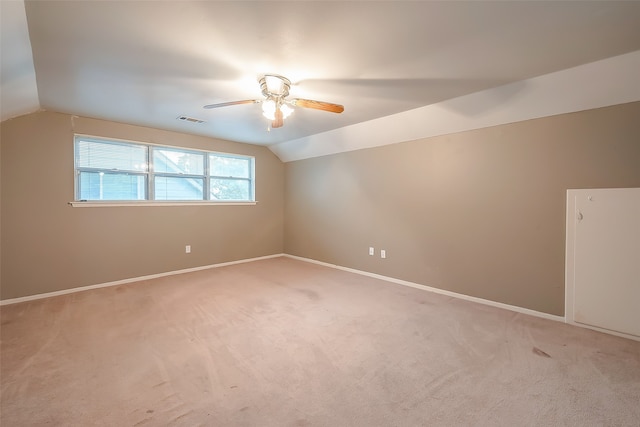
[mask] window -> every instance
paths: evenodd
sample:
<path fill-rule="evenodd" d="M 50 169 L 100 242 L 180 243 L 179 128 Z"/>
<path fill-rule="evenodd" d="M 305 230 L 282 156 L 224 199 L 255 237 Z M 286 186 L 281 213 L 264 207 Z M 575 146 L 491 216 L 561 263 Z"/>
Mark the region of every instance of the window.
<path fill-rule="evenodd" d="M 110 140 L 81 136 L 75 136 L 75 201 L 230 201 L 254 202 L 254 157 L 244 156 Z"/>

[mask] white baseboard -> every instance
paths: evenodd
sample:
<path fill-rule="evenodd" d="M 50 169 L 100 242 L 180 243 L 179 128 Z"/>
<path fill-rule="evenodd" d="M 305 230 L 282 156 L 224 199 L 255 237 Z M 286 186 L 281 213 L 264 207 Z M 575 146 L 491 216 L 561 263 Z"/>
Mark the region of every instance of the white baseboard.
<path fill-rule="evenodd" d="M 173 271 L 150 275 L 137 277 L 115 281 L 57 291 L 4 300 L 0 300 L 0 306 L 35 300 L 57 296 L 95 289 L 120 285 L 135 282 L 186 273 L 238 264 L 279 257 L 285 255 L 281 253 L 272 255 L 240 260 L 208 265 Z"/>
<path fill-rule="evenodd" d="M 370 277 L 383 280 L 402 285 L 440 294 L 456 298 L 486 305 L 508 310 L 537 317 L 538 317 L 565 323 L 565 317 L 554 315 L 525 308 L 502 303 L 475 297 L 436 288 L 407 281 L 390 277 L 337 265 L 302 257 L 286 254 L 284 254 L 285 257 L 329 267 Z"/>
<path fill-rule="evenodd" d="M 436 288 L 377 274 L 328 263 L 298 256 L 281 253 L 265 256 L 197 267 L 132 278 L 51 292 L 4 300 L 0 300 L 0 306 L 35 300 L 79 292 L 95 289 L 120 285 L 135 282 L 186 273 L 238 264 L 284 256 L 289 258 L 333 268 L 366 276 L 402 285 L 461 299 L 534 316 L 556 321 L 565 322 L 565 318 L 563 317 L 515 306 L 470 296 Z"/>
<path fill-rule="evenodd" d="M 566 323 L 575 326 L 593 330 L 599 332 L 607 334 L 640 342 L 640 336 L 637 336 L 621 332 L 611 330 L 578 322 L 572 321 L 571 319 L 567 319 Z"/>

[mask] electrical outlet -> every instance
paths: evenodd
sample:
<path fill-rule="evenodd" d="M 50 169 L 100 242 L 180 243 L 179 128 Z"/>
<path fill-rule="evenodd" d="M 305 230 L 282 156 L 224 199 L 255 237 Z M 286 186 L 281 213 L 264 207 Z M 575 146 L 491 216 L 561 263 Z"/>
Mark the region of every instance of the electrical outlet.
<path fill-rule="evenodd" d="M 191 247 L 190 245 L 186 245 L 185 248 L 185 253 L 191 253 Z"/>
<path fill-rule="evenodd" d="M 380 255 L 382 259 L 386 258 L 386 250 L 381 250 L 380 253 Z"/>
<path fill-rule="evenodd" d="M 372 256 L 375 254 L 375 250 L 374 247 L 369 247 L 369 255 Z"/>

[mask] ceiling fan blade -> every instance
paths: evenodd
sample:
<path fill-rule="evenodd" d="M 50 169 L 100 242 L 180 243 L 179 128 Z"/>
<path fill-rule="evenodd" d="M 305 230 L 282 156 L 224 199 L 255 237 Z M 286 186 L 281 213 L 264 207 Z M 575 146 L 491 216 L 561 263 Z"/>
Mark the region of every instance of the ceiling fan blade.
<path fill-rule="evenodd" d="M 277 108 L 274 114 L 275 118 L 272 122 L 272 128 L 278 128 L 283 126 L 284 122 L 283 114 L 281 110 Z"/>
<path fill-rule="evenodd" d="M 222 103 L 205 105 L 203 108 L 208 109 L 223 107 L 235 105 L 248 104 L 259 103 L 263 101 L 261 100 L 243 100 L 239 101 L 235 101 Z"/>
<path fill-rule="evenodd" d="M 301 107 L 321 110 L 336 113 L 341 113 L 344 111 L 344 107 L 342 105 L 324 102 L 312 100 L 304 99 L 294 99 L 290 101 L 293 105 Z"/>

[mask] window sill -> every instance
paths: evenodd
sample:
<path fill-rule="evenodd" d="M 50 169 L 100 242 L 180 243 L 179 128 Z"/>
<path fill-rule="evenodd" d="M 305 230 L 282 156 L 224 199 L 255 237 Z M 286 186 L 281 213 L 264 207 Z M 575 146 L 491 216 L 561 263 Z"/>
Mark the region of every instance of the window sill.
<path fill-rule="evenodd" d="M 226 206 L 233 205 L 256 205 L 258 201 L 186 201 L 117 201 L 75 201 L 67 203 L 73 207 L 129 207 L 133 206 L 138 207 L 142 206 L 146 207 L 169 206 L 205 206 L 222 205 Z"/>

